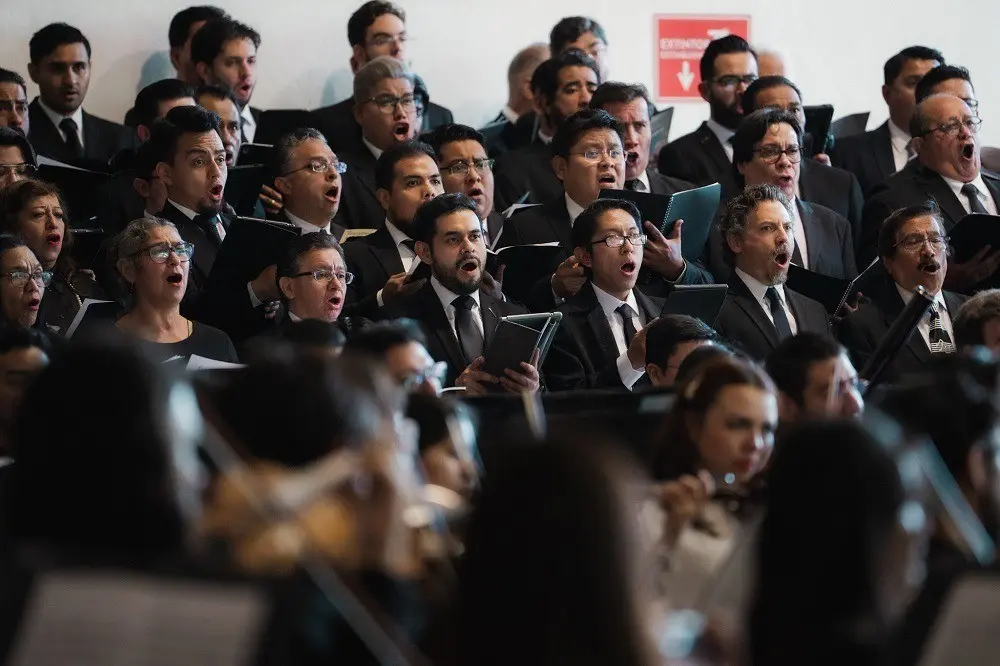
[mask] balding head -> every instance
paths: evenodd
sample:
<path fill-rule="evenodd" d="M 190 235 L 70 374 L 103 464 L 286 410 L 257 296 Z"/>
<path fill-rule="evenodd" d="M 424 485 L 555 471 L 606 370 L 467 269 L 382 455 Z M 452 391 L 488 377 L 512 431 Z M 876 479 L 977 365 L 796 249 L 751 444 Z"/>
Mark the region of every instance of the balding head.
<path fill-rule="evenodd" d="M 760 77 L 773 76 L 787 76 L 787 69 L 785 59 L 782 53 L 774 49 L 764 48 L 758 50 L 758 73 Z"/>
<path fill-rule="evenodd" d="M 512 60 L 508 69 L 508 81 L 509 93 L 508 106 L 518 114 L 526 113 L 532 110 L 534 96 L 531 89 L 531 78 L 537 66 L 550 58 L 550 50 L 547 44 L 541 43 L 535 43 L 521 50 Z"/>
<path fill-rule="evenodd" d="M 918 154 L 918 158 L 923 165 L 945 177 L 967 183 L 975 179 L 980 171 L 980 149 L 978 128 L 981 121 L 962 99 L 949 94 L 936 94 L 928 97 L 916 106 L 910 128 L 913 137 L 912 144 Z"/>

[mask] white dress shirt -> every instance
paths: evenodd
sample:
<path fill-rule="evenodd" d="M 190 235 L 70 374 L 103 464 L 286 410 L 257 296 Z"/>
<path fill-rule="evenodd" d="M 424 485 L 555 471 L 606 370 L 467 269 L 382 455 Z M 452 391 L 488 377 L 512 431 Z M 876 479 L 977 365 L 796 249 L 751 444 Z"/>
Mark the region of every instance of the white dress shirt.
<path fill-rule="evenodd" d="M 59 124 L 66 118 L 70 118 L 76 123 L 78 136 L 81 147 L 86 147 L 84 132 L 83 121 L 83 113 L 82 106 L 78 108 L 73 114 L 66 116 L 55 111 L 48 107 L 39 96 L 38 98 L 39 106 L 48 118 L 51 120 L 63 141 L 66 142 L 66 136 Z"/>
<path fill-rule="evenodd" d="M 644 169 L 639 174 L 635 180 L 635 191 L 651 193 L 651 188 L 647 173 Z"/>
<path fill-rule="evenodd" d="M 733 161 L 733 147 L 729 140 L 735 135 L 735 131 L 725 128 L 713 119 L 709 118 L 706 122 L 708 127 L 716 137 L 727 156 L 730 163 Z"/>
<path fill-rule="evenodd" d="M 628 356 L 628 345 L 625 337 L 623 317 L 616 310 L 624 304 L 628 304 L 636 315 L 630 319 L 637 334 L 644 326 L 642 312 L 637 303 L 634 291 L 629 291 L 627 301 L 622 301 L 591 283 L 594 292 L 608 322 L 617 346 L 619 355 L 616 364 L 620 378 L 625 387 L 631 390 L 636 382 L 645 374 L 645 370 L 635 370 Z"/>
<path fill-rule="evenodd" d="M 457 342 L 458 338 L 455 325 L 456 321 L 456 309 L 452 302 L 460 296 L 460 295 L 453 292 L 441 284 L 435 276 L 432 276 L 430 280 L 431 285 L 434 291 L 441 303 L 449 323 L 451 331 Z M 481 311 L 480 302 L 480 295 L 478 289 L 470 294 L 474 304 L 470 311 L 474 322 L 486 341 Z"/>
<path fill-rule="evenodd" d="M 952 343 L 956 342 L 951 319 L 943 295 L 940 291 L 939 293 L 934 296 L 933 302 L 933 306 L 938 312 L 941 319 L 942 325 L 947 332 Z M 918 323 L 917 329 L 921 336 L 928 350 L 931 350 L 929 334 L 930 330 L 931 309 L 928 308 L 927 313 L 922 317 Z M 900 285 L 896 284 L 897 290 L 904 302 L 904 307 L 909 304 L 913 297 L 913 293 L 902 288 Z"/>
<path fill-rule="evenodd" d="M 371 153 L 377 161 L 379 159 L 384 151 L 381 150 L 371 143 L 367 138 L 362 135 L 362 141 L 363 143 Z"/>
<path fill-rule="evenodd" d="M 575 222 L 576 218 L 584 211 L 585 207 L 581 206 L 574 201 L 568 194 L 564 194 L 568 213 L 569 214 L 571 229 Z"/>
<path fill-rule="evenodd" d="M 808 251 L 807 240 L 802 221 L 797 198 L 792 200 L 793 228 L 793 235 L 796 246 L 799 250 L 801 258 L 801 267 L 809 269 Z"/>
<path fill-rule="evenodd" d="M 501 111 L 502 115 L 506 118 L 508 122 L 512 124 L 516 124 L 520 116 L 520 115 L 513 110 L 508 104 Z"/>
<path fill-rule="evenodd" d="M 289 319 L 294 323 L 300 322 L 303 320 L 302 319 L 289 309 L 288 312 Z"/>
<path fill-rule="evenodd" d="M 980 172 L 971 183 L 976 187 L 979 201 L 991 215 L 998 215 L 997 205 L 985 184 Z M 967 213 L 971 213 L 971 205 L 966 195 L 962 192 L 962 188 L 966 183 L 958 181 L 942 176 L 942 177 L 952 190 Z"/>
<path fill-rule="evenodd" d="M 553 137 L 546 134 L 540 129 L 537 132 L 537 138 L 542 141 L 543 145 L 549 145 L 551 142 Z"/>
<path fill-rule="evenodd" d="M 405 245 L 403 241 L 412 240 L 405 233 L 386 219 L 384 223 L 386 229 L 389 233 L 393 240 L 405 272 L 409 273 L 414 262 L 419 260 L 416 256 L 414 251 Z M 381 288 L 376 295 L 377 303 L 380 307 L 384 305 L 383 298 L 383 291 Z"/>
<path fill-rule="evenodd" d="M 330 228 L 330 221 L 323 227 L 317 226 L 302 219 L 291 213 L 286 206 L 285 213 L 288 221 L 300 228 L 303 233 L 308 233 L 323 232 L 328 234 L 331 233 Z"/>
<path fill-rule="evenodd" d="M 888 125 L 893 155 L 895 170 L 897 172 L 903 169 L 911 158 L 911 154 L 908 148 L 912 136 L 907 132 L 900 128 L 890 119 Z"/>
<path fill-rule="evenodd" d="M 755 299 L 762 308 L 765 314 L 773 325 L 774 321 L 771 311 L 770 301 L 766 297 L 768 286 L 762 283 L 743 271 L 739 268 L 735 268 L 735 272 L 748 288 Z M 793 335 L 797 334 L 798 330 L 796 319 L 790 308 L 789 304 L 783 289 L 783 285 L 773 285 L 779 296 L 788 321 L 790 330 Z"/>
<path fill-rule="evenodd" d="M 243 133 L 248 143 L 253 143 L 257 127 L 256 122 L 251 112 L 249 102 L 240 112 L 242 123 L 241 125 Z"/>

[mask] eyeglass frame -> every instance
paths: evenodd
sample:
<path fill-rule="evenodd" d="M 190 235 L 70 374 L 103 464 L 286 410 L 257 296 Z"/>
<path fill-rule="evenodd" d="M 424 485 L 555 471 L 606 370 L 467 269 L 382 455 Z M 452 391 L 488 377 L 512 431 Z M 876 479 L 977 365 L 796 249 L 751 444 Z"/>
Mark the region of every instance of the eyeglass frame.
<path fill-rule="evenodd" d="M 778 152 L 773 158 L 769 158 L 760 153 L 764 150 L 776 147 L 776 144 L 767 144 L 767 145 L 756 147 L 752 150 L 753 154 L 758 155 L 766 164 L 777 164 L 780 160 L 782 156 L 786 156 L 792 164 L 796 164 L 801 163 L 803 157 L 802 152 L 802 145 L 791 146 Z M 791 154 L 796 154 L 797 158 L 793 159 Z"/>
<path fill-rule="evenodd" d="M 470 169 L 475 169 L 481 176 L 493 170 L 496 160 L 492 158 L 482 158 L 482 159 L 470 161 L 458 161 L 450 165 L 441 168 L 441 172 L 446 173 L 450 176 L 468 176 Z M 486 164 L 486 168 L 480 169 L 478 164 Z M 459 167 L 463 167 L 461 171 L 455 170 Z"/>
<path fill-rule="evenodd" d="M 394 113 L 397 106 L 401 106 L 405 110 L 408 105 L 412 105 L 416 112 L 419 102 L 415 94 L 410 93 L 408 100 L 406 96 L 402 97 L 397 97 L 390 95 L 382 95 L 369 98 L 363 101 L 366 103 L 374 103 L 381 114 L 385 115 L 390 115 Z M 383 109 L 383 105 L 377 101 L 379 97 L 383 97 L 386 105 L 389 104 L 389 98 L 393 99 L 390 107 L 388 106 L 388 110 Z"/>
<path fill-rule="evenodd" d="M 438 361 L 418 372 L 408 375 L 402 382 L 402 386 L 405 392 L 410 392 L 415 388 L 425 383 L 433 381 L 437 386 L 441 387 L 447 374 L 448 364 L 444 361 Z"/>
<path fill-rule="evenodd" d="M 15 270 L 7 272 L 0 272 L 0 277 L 7 277 L 10 285 L 15 288 L 22 288 L 26 286 L 29 280 L 34 280 L 37 286 L 42 287 L 48 287 L 51 283 L 55 272 L 43 270 L 36 272 L 30 272 L 22 270 Z M 24 275 L 25 277 L 23 282 L 19 284 L 15 283 L 15 275 Z"/>
<path fill-rule="evenodd" d="M 147 254 L 152 262 L 158 264 L 166 264 L 171 253 L 176 254 L 182 263 L 189 262 L 193 257 L 195 249 L 194 243 L 183 241 L 176 244 L 171 244 L 163 242 L 152 245 L 127 255 L 131 258 L 137 257 L 143 254 Z M 152 255 L 152 251 L 157 248 L 163 248 L 165 245 L 168 251 L 162 260 L 158 260 Z M 189 253 L 186 258 L 177 250 L 184 247 L 189 248 Z"/>
<path fill-rule="evenodd" d="M 311 160 L 305 165 L 282 174 L 281 177 L 286 177 L 290 175 L 301 171 L 308 170 L 315 174 L 325 174 L 329 172 L 331 168 L 339 175 L 346 173 L 348 169 L 348 164 L 339 160 L 332 161 L 328 161 L 318 159 Z M 313 168 L 313 164 L 321 163 L 327 167 L 320 171 Z"/>
<path fill-rule="evenodd" d="M 355 275 L 348 271 L 344 271 L 344 276 L 342 279 L 336 272 L 325 269 L 314 269 L 316 270 L 301 272 L 287 277 L 293 278 L 312 277 L 315 282 L 323 282 L 324 280 L 316 274 L 330 273 L 330 278 L 325 280 L 328 285 L 335 277 L 346 286 L 353 282 Z"/>
<path fill-rule="evenodd" d="M 916 137 L 923 137 L 931 134 L 934 132 L 940 132 L 946 136 L 952 137 L 957 136 L 962 126 L 965 126 L 971 134 L 978 134 L 980 128 L 983 122 L 982 118 L 977 115 L 959 121 L 955 121 L 929 128 L 914 136 Z"/>
<path fill-rule="evenodd" d="M 635 233 L 628 236 L 623 236 L 619 234 L 610 234 L 602 238 L 590 240 L 591 246 L 601 243 L 612 249 L 617 249 L 623 247 L 626 241 L 634 247 L 642 247 L 646 245 L 648 241 L 648 236 L 643 233 Z M 614 245 L 611 244 L 611 239 L 621 239 L 621 243 Z M 638 246 L 633 240 L 638 241 Z"/>
<path fill-rule="evenodd" d="M 908 254 L 912 254 L 921 249 L 924 244 L 930 244 L 933 249 L 946 249 L 950 240 L 950 236 L 938 234 L 933 240 L 930 236 L 921 236 L 917 238 L 910 236 L 900 240 L 891 247 L 894 249 L 899 248 Z M 912 244 L 912 248 L 907 246 Z"/>
<path fill-rule="evenodd" d="M 37 172 L 37 167 L 33 164 L 22 162 L 23 163 L 7 164 L 0 164 L 0 175 L 7 175 L 13 173 L 15 173 L 19 175 L 32 176 Z"/>
<path fill-rule="evenodd" d="M 735 88 L 741 83 L 748 86 L 755 82 L 760 77 L 757 75 L 746 75 L 742 76 L 731 74 L 717 77 L 714 77 L 709 81 L 713 84 L 728 89 Z M 722 82 L 727 79 L 732 82 L 726 83 Z"/>
<path fill-rule="evenodd" d="M 613 148 L 611 149 L 589 149 L 583 152 L 571 152 L 568 154 L 580 156 L 589 162 L 598 162 L 602 157 L 606 156 L 614 162 L 625 161 L 625 151 L 621 148 Z M 598 153 L 592 157 L 587 157 L 590 152 Z M 613 151 L 617 151 L 620 155 L 616 156 L 611 154 Z"/>

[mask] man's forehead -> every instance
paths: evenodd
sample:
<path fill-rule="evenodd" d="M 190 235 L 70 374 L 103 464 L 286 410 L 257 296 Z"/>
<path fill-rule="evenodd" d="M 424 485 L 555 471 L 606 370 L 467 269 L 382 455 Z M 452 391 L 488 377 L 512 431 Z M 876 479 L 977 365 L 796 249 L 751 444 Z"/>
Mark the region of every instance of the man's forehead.
<path fill-rule="evenodd" d="M 599 216 L 596 222 L 596 231 L 626 228 L 639 228 L 636 220 L 626 211 L 619 209 L 612 209 L 605 212 Z"/>
<path fill-rule="evenodd" d="M 440 150 L 440 155 L 443 162 L 463 157 L 482 158 L 486 157 L 486 151 L 478 141 L 472 140 L 463 140 L 459 141 L 454 141 L 443 145 Z"/>
<path fill-rule="evenodd" d="M 911 233 L 918 233 L 929 230 L 936 231 L 940 230 L 939 226 L 933 216 L 928 215 L 921 216 L 911 219 L 904 223 L 900 229 L 901 235 L 907 235 Z"/>
<path fill-rule="evenodd" d="M 639 97 L 629 102 L 612 102 L 608 103 L 603 106 L 604 110 L 617 119 L 627 118 L 631 121 L 637 117 L 641 119 L 648 119 L 649 115 L 649 110 L 645 98 Z"/>
<path fill-rule="evenodd" d="M 372 96 L 376 96 L 380 94 L 413 92 L 413 85 L 411 81 L 404 77 L 400 78 L 388 78 L 382 79 L 375 83 L 372 89 Z"/>
<path fill-rule="evenodd" d="M 310 138 L 293 147 L 291 152 L 293 158 L 306 159 L 311 159 L 321 157 L 335 159 L 335 156 L 328 144 L 318 139 Z"/>
<path fill-rule="evenodd" d="M 438 168 L 433 159 L 426 155 L 420 155 L 402 159 L 397 162 L 394 167 L 394 174 L 396 178 L 405 178 L 413 176 L 424 176 L 438 174 Z"/>
<path fill-rule="evenodd" d="M 574 147 L 578 147 L 588 145 L 620 145 L 621 141 L 617 133 L 612 130 L 603 128 L 599 129 L 589 130 L 577 138 Z"/>
<path fill-rule="evenodd" d="M 757 64 L 756 60 L 752 54 L 748 52 L 739 52 L 735 53 L 728 53 L 717 56 L 714 63 L 714 68 L 717 76 L 732 74 L 741 74 L 755 73 L 757 70 Z"/>
<path fill-rule="evenodd" d="M 201 150 L 220 151 L 224 150 L 222 141 L 217 132 L 210 130 L 210 131 L 194 133 L 190 132 L 185 132 L 180 139 L 181 147 L 185 150 Z"/>
<path fill-rule="evenodd" d="M 22 99 L 26 99 L 25 89 L 20 85 L 14 82 L 0 82 L 0 97 L 7 98 Z"/>
<path fill-rule="evenodd" d="M 583 79 L 595 82 L 597 81 L 597 74 L 589 67 L 585 65 L 571 65 L 560 68 L 557 77 L 560 84 Z"/>
<path fill-rule="evenodd" d="M 88 62 L 88 58 L 86 48 L 82 42 L 75 42 L 77 43 L 63 44 L 57 47 L 50 53 L 43 57 L 43 60 L 47 60 L 51 63 L 71 64 L 81 62 Z"/>
<path fill-rule="evenodd" d="M 481 222 L 478 217 L 473 211 L 465 210 L 459 210 L 439 218 L 437 222 L 437 229 L 439 233 L 457 233 L 472 231 L 477 231 L 481 229 Z"/>

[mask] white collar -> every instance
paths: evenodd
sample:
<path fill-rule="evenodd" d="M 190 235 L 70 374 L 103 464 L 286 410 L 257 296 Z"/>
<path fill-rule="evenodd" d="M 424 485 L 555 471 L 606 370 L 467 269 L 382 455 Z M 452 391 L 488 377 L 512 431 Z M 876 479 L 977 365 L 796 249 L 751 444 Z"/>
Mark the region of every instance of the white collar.
<path fill-rule="evenodd" d="M 285 214 L 289 222 L 293 223 L 305 233 L 318 232 L 323 232 L 330 233 L 330 222 L 321 227 L 313 224 L 291 213 L 286 206 L 285 210 Z"/>
<path fill-rule="evenodd" d="M 57 112 L 46 105 L 40 96 L 37 99 L 39 106 L 57 129 L 61 131 L 60 124 L 65 118 L 71 118 L 76 123 L 78 135 L 82 145 L 83 129 L 83 112 L 82 105 L 72 114 L 67 116 Z"/>
<path fill-rule="evenodd" d="M 302 321 L 302 319 L 293 312 L 292 312 L 290 308 L 288 310 L 288 314 L 289 318 L 291 321 L 296 323 Z"/>
<path fill-rule="evenodd" d="M 372 154 L 377 161 L 381 156 L 384 151 L 380 150 L 373 144 L 362 134 L 362 141 L 364 144 Z"/>
<path fill-rule="evenodd" d="M 887 121 L 888 125 L 891 141 L 895 143 L 901 143 L 904 147 L 909 143 L 912 137 L 908 132 L 899 127 L 890 119 Z"/>
<path fill-rule="evenodd" d="M 437 296 L 446 312 L 448 312 L 448 307 L 453 307 L 453 301 L 459 297 L 460 295 L 453 292 L 440 283 L 437 277 L 432 275 L 430 283 Z M 469 294 L 475 303 L 476 307 L 480 307 L 479 291 L 478 289 Z"/>
<path fill-rule="evenodd" d="M 897 283 L 895 283 L 897 290 L 904 302 L 904 307 L 911 301 L 914 296 L 914 293 L 905 289 Z M 943 308 L 947 312 L 947 306 L 943 297 L 943 292 L 939 291 L 933 298 L 933 304 L 937 306 L 939 311 Z"/>
<path fill-rule="evenodd" d="M 506 105 L 501 112 L 504 117 L 512 124 L 514 124 L 519 120 L 520 114 L 516 113 L 509 105 Z"/>
<path fill-rule="evenodd" d="M 716 137 L 722 147 L 729 145 L 729 139 L 735 135 L 735 131 L 724 127 L 712 118 L 710 118 L 705 122 L 708 127 Z"/>
<path fill-rule="evenodd" d="M 566 205 L 570 220 L 571 227 L 575 222 L 576 218 L 583 212 L 585 208 L 576 203 L 568 194 L 564 194 Z"/>
<path fill-rule="evenodd" d="M 251 110 L 249 103 L 241 109 L 240 115 L 242 119 L 244 126 L 256 127 L 256 123 Z"/>
<path fill-rule="evenodd" d="M 647 193 L 651 193 L 651 188 L 649 179 L 646 170 L 642 170 L 636 179 L 635 179 L 643 184 L 645 188 L 643 191 Z"/>
<path fill-rule="evenodd" d="M 399 247 L 405 240 L 412 240 L 411 238 L 387 219 L 384 222 L 386 229 L 394 241 L 396 247 Z"/>
<path fill-rule="evenodd" d="M 610 319 L 621 305 L 626 304 L 630 306 L 638 317 L 640 312 L 635 295 L 633 290 L 630 290 L 626 300 L 622 301 L 600 288 L 591 281 L 591 285 L 606 318 Z"/>
<path fill-rule="evenodd" d="M 965 198 L 962 188 L 966 183 L 949 178 L 942 175 L 940 176 L 957 196 Z M 981 172 L 969 183 L 975 186 L 978 192 L 987 197 L 992 197 L 983 180 Z"/>
<path fill-rule="evenodd" d="M 757 301 L 763 304 L 766 303 L 765 298 L 769 285 L 766 285 L 737 267 L 734 269 L 737 276 L 743 281 Z M 773 285 L 783 303 L 787 304 L 782 284 Z"/>
<path fill-rule="evenodd" d="M 547 135 L 539 128 L 537 132 L 537 137 L 541 140 L 543 144 L 548 145 L 552 142 L 553 137 Z"/>
<path fill-rule="evenodd" d="M 175 201 L 168 198 L 167 201 L 185 215 L 188 219 L 193 220 L 197 215 L 196 211 L 181 205 Z"/>

